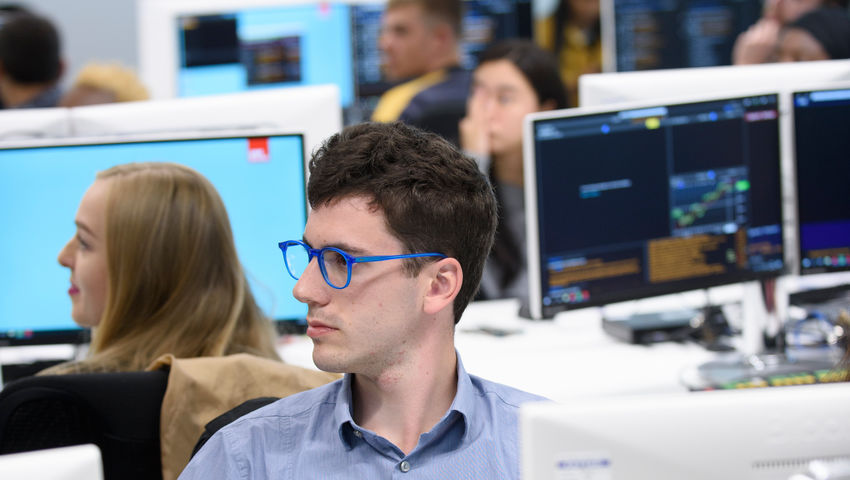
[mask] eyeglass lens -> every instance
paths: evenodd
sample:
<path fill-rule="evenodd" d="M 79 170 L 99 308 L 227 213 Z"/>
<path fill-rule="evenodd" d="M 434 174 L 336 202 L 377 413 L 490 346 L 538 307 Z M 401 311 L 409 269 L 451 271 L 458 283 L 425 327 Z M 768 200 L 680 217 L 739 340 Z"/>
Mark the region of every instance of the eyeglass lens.
<path fill-rule="evenodd" d="M 336 287 L 341 288 L 345 286 L 348 280 L 348 267 L 346 258 L 336 251 L 327 248 L 320 253 L 319 263 L 327 281 Z M 293 277 L 300 278 L 308 266 L 310 260 L 308 252 L 301 244 L 288 244 L 286 250 L 286 263 Z"/>

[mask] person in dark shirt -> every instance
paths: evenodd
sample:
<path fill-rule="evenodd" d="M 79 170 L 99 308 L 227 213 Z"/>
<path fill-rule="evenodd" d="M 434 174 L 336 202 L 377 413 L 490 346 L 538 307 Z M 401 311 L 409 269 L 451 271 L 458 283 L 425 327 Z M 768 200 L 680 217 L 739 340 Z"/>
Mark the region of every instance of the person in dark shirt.
<path fill-rule="evenodd" d="M 784 28 L 780 38 L 778 56 L 780 61 L 811 61 L 850 58 L 850 19 L 846 10 L 840 7 L 822 7 L 806 14 Z"/>
<path fill-rule="evenodd" d="M 470 83 L 470 73 L 460 66 L 459 38 L 461 34 L 462 4 L 461 0 L 389 0 L 383 16 L 379 47 L 382 57 L 382 70 L 387 80 L 400 83 L 383 94 L 372 115 L 372 120 L 378 122 L 391 122 L 396 120 L 435 132 L 457 144 L 457 121 L 465 115 L 465 105 Z"/>
<path fill-rule="evenodd" d="M 59 33 L 51 21 L 46 18 L 21 10 L 3 14 L 0 26 L 0 103 L 6 108 L 30 108 L 53 107 L 57 105 L 61 96 L 59 82 L 64 70 L 64 64 L 61 58 L 61 45 Z"/>
<path fill-rule="evenodd" d="M 780 36 L 785 26 L 789 25 L 810 11 L 826 6 L 835 6 L 846 10 L 849 0 L 765 0 L 761 18 L 738 36 L 734 45 L 732 55 L 732 63 L 737 65 L 767 63 L 777 61 Z"/>

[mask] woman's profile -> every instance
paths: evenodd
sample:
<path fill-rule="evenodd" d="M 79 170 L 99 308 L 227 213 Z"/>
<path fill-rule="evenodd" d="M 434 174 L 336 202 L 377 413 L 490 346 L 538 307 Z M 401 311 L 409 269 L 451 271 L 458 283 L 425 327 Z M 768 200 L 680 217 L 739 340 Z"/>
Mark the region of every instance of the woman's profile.
<path fill-rule="evenodd" d="M 227 213 L 220 197 L 211 183 L 197 171 L 179 164 L 152 162 L 119 165 L 100 172 L 81 200 L 75 221 L 78 230 L 58 255 L 59 263 L 70 269 L 72 317 L 78 325 L 92 329 L 92 339 L 87 358 L 54 366 L 39 374 L 54 374 L 142 370 L 161 355 L 168 354 L 181 358 L 248 353 L 279 360 L 274 347 L 274 334 L 271 323 L 255 303 L 237 254 Z"/>

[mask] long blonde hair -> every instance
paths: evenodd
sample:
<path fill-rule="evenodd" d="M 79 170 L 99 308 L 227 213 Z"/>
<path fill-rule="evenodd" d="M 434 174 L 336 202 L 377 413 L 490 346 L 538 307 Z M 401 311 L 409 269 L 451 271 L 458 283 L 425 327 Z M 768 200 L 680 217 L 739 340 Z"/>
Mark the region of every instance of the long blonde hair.
<path fill-rule="evenodd" d="M 162 354 L 170 353 L 179 358 L 222 355 L 245 352 L 279 360 L 274 347 L 274 335 L 271 323 L 255 303 L 237 255 L 228 217 L 223 203 L 212 184 L 195 170 L 178 164 L 152 162 L 119 165 L 98 173 L 97 180 L 109 180 L 106 213 L 106 239 L 109 282 L 105 309 L 100 322 L 93 332 L 89 358 L 82 362 L 91 364 L 83 370 L 141 370 Z"/>

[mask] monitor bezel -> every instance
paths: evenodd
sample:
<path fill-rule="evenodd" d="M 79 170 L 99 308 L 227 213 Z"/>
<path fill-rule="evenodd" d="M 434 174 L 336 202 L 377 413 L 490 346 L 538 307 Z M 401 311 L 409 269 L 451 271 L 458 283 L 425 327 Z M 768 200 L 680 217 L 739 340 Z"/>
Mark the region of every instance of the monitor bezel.
<path fill-rule="evenodd" d="M 230 129 L 213 131 L 207 130 L 188 130 L 169 133 L 160 132 L 150 133 L 120 134 L 99 136 L 32 139 L 0 143 L 0 154 L 7 150 L 15 150 L 125 144 L 191 141 L 196 140 L 234 139 L 264 137 L 299 137 L 301 146 L 305 214 L 305 220 L 309 213 L 309 207 L 306 197 L 306 188 L 309 172 L 308 167 L 309 161 L 305 155 L 307 147 L 305 133 L 275 128 L 252 129 L 254 130 Z M 79 327 L 70 329 L 33 331 L 29 337 L 8 336 L 0 331 L 0 347 L 63 344 L 83 345 L 91 341 L 91 329 Z M 304 318 L 270 318 L 277 332 L 282 333 L 298 332 L 303 329 Z"/>
<path fill-rule="evenodd" d="M 777 128 L 779 157 L 778 170 L 781 178 L 785 174 L 784 145 L 782 141 L 782 124 L 787 121 L 788 104 L 787 95 L 777 90 L 747 90 L 720 94 L 709 94 L 663 100 L 640 101 L 531 113 L 524 118 L 523 129 L 523 150 L 524 194 L 526 217 L 526 248 L 528 275 L 528 304 L 529 316 L 534 319 L 552 318 L 559 312 L 647 298 L 761 279 L 778 277 L 788 273 L 790 264 L 788 243 L 788 216 L 784 181 L 780 181 L 780 201 L 783 248 L 783 267 L 780 271 L 756 273 L 734 280 L 706 281 L 702 279 L 678 282 L 675 286 L 660 291 L 656 288 L 611 298 L 570 305 L 544 306 L 542 302 L 541 254 L 540 249 L 538 195 L 536 173 L 534 130 L 537 122 L 554 119 L 611 113 L 627 110 L 727 100 L 766 95 L 777 96 L 778 124 Z"/>

